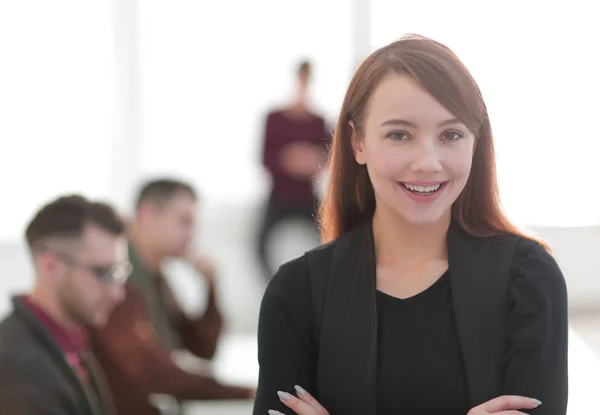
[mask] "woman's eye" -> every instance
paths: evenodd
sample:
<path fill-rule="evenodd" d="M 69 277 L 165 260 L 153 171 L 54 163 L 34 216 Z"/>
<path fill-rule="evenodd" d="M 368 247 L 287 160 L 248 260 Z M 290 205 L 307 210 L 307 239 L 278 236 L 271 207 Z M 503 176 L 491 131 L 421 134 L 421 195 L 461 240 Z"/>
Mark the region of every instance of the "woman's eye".
<path fill-rule="evenodd" d="M 406 133 L 400 132 L 392 132 L 388 134 L 388 137 L 395 141 L 402 141 L 408 139 L 408 135 Z"/>
<path fill-rule="evenodd" d="M 449 131 L 444 134 L 444 138 L 449 141 L 455 141 L 463 137 L 463 135 L 459 132 L 453 131 Z"/>

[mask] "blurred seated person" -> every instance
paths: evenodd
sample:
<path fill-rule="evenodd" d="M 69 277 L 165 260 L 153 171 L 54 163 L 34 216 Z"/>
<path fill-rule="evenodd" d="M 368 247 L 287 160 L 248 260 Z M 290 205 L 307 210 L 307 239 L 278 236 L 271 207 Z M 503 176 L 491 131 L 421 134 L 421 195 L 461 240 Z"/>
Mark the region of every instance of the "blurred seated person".
<path fill-rule="evenodd" d="M 38 211 L 26 229 L 26 239 L 32 256 L 36 282 L 30 294 L 12 297 L 13 311 L 0 325 L 0 413 L 20 415 L 111 415 L 115 413 L 108 387 L 104 382 L 104 378 L 88 349 L 86 326 L 101 326 L 105 324 L 111 311 L 124 297 L 123 284 L 132 266 L 126 261 L 127 253 L 123 222 L 108 205 L 89 201 L 79 196 L 66 196 L 50 202 Z"/>
<path fill-rule="evenodd" d="M 208 259 L 199 255 L 190 255 L 190 247 L 195 231 L 197 199 L 194 189 L 188 184 L 178 181 L 165 179 L 152 181 L 143 186 L 136 202 L 136 216 L 129 229 L 129 255 L 134 269 L 125 287 L 125 300 L 114 310 L 107 325 L 93 333 L 92 346 L 105 372 L 113 393 L 118 413 L 122 415 L 135 415 L 156 414 L 155 408 L 148 403 L 152 396 L 158 394 L 170 396 L 176 400 L 241 399 L 251 399 L 254 393 L 253 389 L 223 385 L 205 373 L 194 373 L 180 368 L 174 359 L 175 353 L 183 348 L 202 359 L 211 359 L 215 353 L 223 322 L 217 305 L 215 288 L 216 284 L 214 267 Z M 194 318 L 188 316 L 182 311 L 161 270 L 164 261 L 169 258 L 180 258 L 188 260 L 208 284 L 208 299 L 205 314 Z M 140 400 L 140 393 L 146 398 Z"/>
<path fill-rule="evenodd" d="M 318 203 L 314 190 L 314 179 L 327 159 L 326 147 L 331 135 L 323 118 L 312 111 L 309 106 L 309 85 L 311 73 L 311 63 L 303 60 L 299 65 L 297 71 L 297 96 L 290 106 L 268 113 L 266 123 L 263 154 L 263 164 L 272 178 L 272 188 L 267 202 L 258 242 L 258 255 L 266 278 L 270 278 L 274 272 L 269 262 L 267 244 L 271 232 L 275 226 L 287 219 L 304 219 L 313 224 L 316 216 Z"/>

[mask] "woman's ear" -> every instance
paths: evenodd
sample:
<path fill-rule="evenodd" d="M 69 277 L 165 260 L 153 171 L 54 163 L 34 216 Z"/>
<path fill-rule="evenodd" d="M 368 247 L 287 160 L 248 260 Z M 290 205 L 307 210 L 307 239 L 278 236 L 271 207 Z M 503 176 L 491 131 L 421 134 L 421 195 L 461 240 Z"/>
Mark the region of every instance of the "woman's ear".
<path fill-rule="evenodd" d="M 366 160 L 364 152 L 364 141 L 362 137 L 358 133 L 356 130 L 355 125 L 353 121 L 349 121 L 348 125 L 350 129 L 351 135 L 351 142 L 356 162 L 362 165 L 366 164 Z"/>

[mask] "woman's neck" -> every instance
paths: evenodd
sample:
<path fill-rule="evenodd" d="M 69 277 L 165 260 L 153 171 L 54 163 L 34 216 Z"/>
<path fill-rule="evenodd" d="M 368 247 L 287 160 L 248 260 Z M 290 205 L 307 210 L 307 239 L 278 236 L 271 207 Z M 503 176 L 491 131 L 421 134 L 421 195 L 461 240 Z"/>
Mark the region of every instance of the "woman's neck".
<path fill-rule="evenodd" d="M 377 209 L 373 218 L 373 228 L 377 265 L 407 267 L 420 266 L 430 261 L 447 259 L 447 234 L 450 223 L 450 212 L 435 223 L 424 225 L 415 225 L 408 222 L 398 214 Z"/>

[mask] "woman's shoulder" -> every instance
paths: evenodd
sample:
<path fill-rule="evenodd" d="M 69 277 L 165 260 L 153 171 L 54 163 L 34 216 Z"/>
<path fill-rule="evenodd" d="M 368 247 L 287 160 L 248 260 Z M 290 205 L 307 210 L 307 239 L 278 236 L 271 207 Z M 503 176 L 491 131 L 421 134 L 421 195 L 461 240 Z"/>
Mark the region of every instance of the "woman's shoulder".
<path fill-rule="evenodd" d="M 314 249 L 281 265 L 278 270 L 268 283 L 261 302 L 259 324 L 259 333 L 264 332 L 266 327 L 277 326 L 277 322 L 285 320 L 285 325 L 298 328 L 306 328 L 310 331 L 315 325 L 316 309 L 324 296 L 329 278 L 327 269 L 323 269 L 331 260 L 333 253 L 333 244 L 327 244 Z"/>
<path fill-rule="evenodd" d="M 519 264 L 524 261 L 530 261 L 539 262 L 540 266 L 558 267 L 554 258 L 550 250 L 539 241 L 534 238 L 525 235 L 509 234 L 503 234 L 485 238 L 490 244 L 493 251 L 497 254 L 501 251 L 507 251 L 512 253 L 512 260 L 513 264 Z"/>
<path fill-rule="evenodd" d="M 523 293 L 533 294 L 534 292 L 543 293 L 547 296 L 562 298 L 566 296 L 566 285 L 564 276 L 556 260 L 549 249 L 533 238 L 520 235 L 503 235 L 490 238 L 492 245 L 496 251 L 512 248 L 512 260 L 510 266 L 510 284 L 513 290 L 517 290 Z"/>
<path fill-rule="evenodd" d="M 336 241 L 334 241 L 315 248 L 307 252 L 302 255 L 287 262 L 280 266 L 278 270 L 268 283 L 267 292 L 274 294 L 282 292 L 289 292 L 294 289 L 310 290 L 311 285 L 315 279 L 323 280 L 327 280 L 328 274 L 329 266 L 333 257 Z"/>

